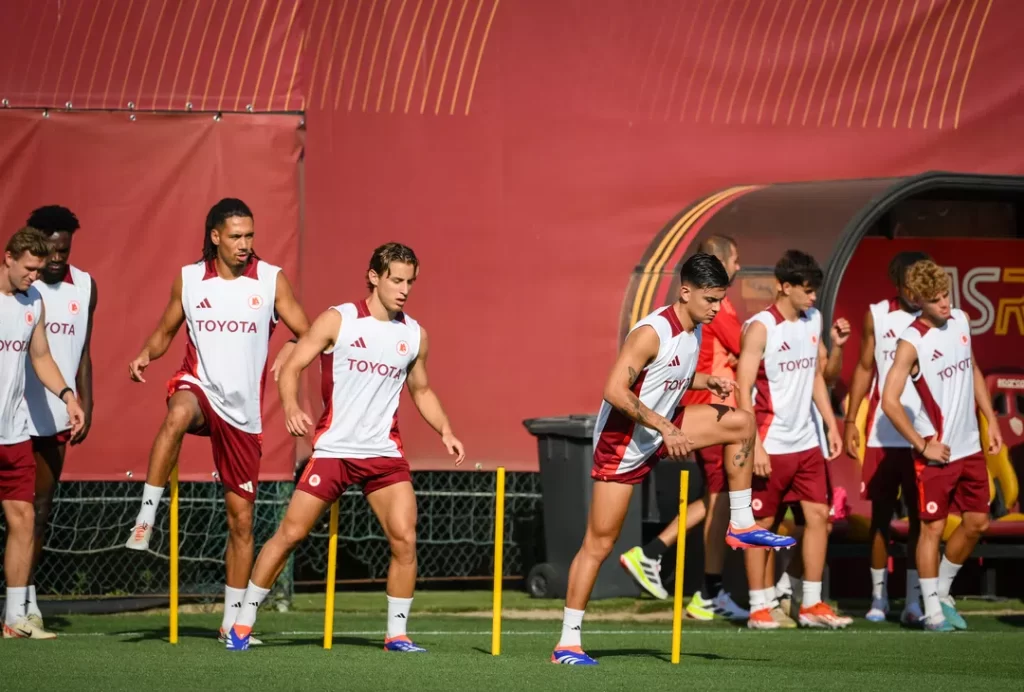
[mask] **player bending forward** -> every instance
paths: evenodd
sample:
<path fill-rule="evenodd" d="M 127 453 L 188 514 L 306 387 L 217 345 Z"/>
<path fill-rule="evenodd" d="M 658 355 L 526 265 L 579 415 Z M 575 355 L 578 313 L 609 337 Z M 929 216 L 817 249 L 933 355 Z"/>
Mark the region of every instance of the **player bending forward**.
<path fill-rule="evenodd" d="M 949 631 L 968 627 L 957 611 L 949 590 L 955 577 L 989 524 L 989 488 L 986 461 L 981 445 L 976 409 L 988 420 L 988 453 L 997 454 L 1003 444 L 988 391 L 972 350 L 969 318 L 961 309 L 951 309 L 948 274 L 934 262 L 925 259 L 909 267 L 905 283 L 922 313 L 899 337 L 895 358 L 884 385 L 882 408 L 898 432 L 911 444 L 914 456 L 921 528 L 916 554 L 925 611 L 922 623 L 926 630 Z M 922 402 L 921 414 L 912 422 L 902 402 L 902 393 L 910 376 Z M 948 540 L 940 566 L 938 558 L 939 546 L 949 511 L 961 511 L 962 521 Z"/>
<path fill-rule="evenodd" d="M 300 478 L 283 521 L 273 537 L 261 548 L 239 613 L 227 641 L 227 650 L 247 650 L 258 609 L 297 545 L 306 538 L 321 515 L 351 485 L 359 483 L 390 544 L 392 556 L 387 581 L 388 620 L 384 650 L 402 652 L 425 652 L 407 637 L 407 626 L 416 579 L 416 501 L 398 427 L 398 406 L 403 385 L 407 384 L 414 406 L 439 435 L 458 466 L 465 458 L 462 443 L 455 437 L 438 398 L 429 385 L 427 374 L 428 333 L 403 310 L 418 272 L 418 260 L 410 247 L 390 242 L 374 250 L 367 273 L 369 298 L 333 307 L 318 316 L 307 335 L 302 337 L 280 374 L 279 387 L 288 430 L 294 436 L 304 436 L 312 422 L 298 404 L 299 375 L 319 355 L 325 409 L 315 431 L 313 453 Z"/>
<path fill-rule="evenodd" d="M 889 275 L 898 292 L 896 296 L 871 305 L 864 318 L 859 361 L 852 378 L 844 433 L 846 453 L 850 458 L 859 459 L 860 440 L 856 422 L 859 408 L 870 388 L 871 394 L 865 428 L 866 440 L 862 471 L 861 498 L 871 501 L 871 557 L 872 603 L 865 619 L 875 622 L 885 621 L 889 609 L 887 570 L 890 524 L 896 509 L 900 492 L 907 507 L 909 523 L 906 602 L 900 618 L 904 624 L 916 624 L 921 616 L 919 576 L 913 559 L 920 528 L 913 458 L 910 446 L 880 409 L 887 374 L 894 361 L 898 340 L 919 314 L 905 283 L 907 271 L 913 263 L 929 257 L 921 252 L 900 252 L 890 262 Z M 920 413 L 921 400 L 913 386 L 904 388 L 899 400 L 912 420 Z"/>
<path fill-rule="evenodd" d="M 239 199 L 221 199 L 207 214 L 202 261 L 184 266 L 172 286 L 171 298 L 159 325 L 129 369 L 131 380 L 144 383 L 143 372 L 151 362 L 165 354 L 180 326 L 187 323 L 186 354 L 180 370 L 168 383 L 167 414 L 152 446 L 140 512 L 126 548 L 143 551 L 149 547 L 157 507 L 186 433 L 210 438 L 214 464 L 223 486 L 228 528 L 224 614 L 220 634 L 222 642 L 240 606 L 249 579 L 254 550 L 252 525 L 262 447 L 261 409 L 270 337 L 279 316 L 295 335 L 303 335 L 309 328 L 307 317 L 295 299 L 289 283 L 281 269 L 258 258 L 253 251 L 254 221 L 251 210 Z M 274 373 L 292 347 L 287 345 L 279 354 Z"/>
<path fill-rule="evenodd" d="M 0 266 L 0 500 L 6 525 L 6 541 L 3 554 L 3 571 L 6 583 L 6 610 L 3 627 L 3 638 L 53 639 L 56 635 L 47 631 L 27 617 L 28 588 L 32 564 L 36 465 L 30 440 L 27 405 L 24 398 L 26 375 L 26 355 L 30 358 L 32 368 L 43 385 L 64 402 L 72 435 L 80 434 L 86 416 L 51 355 L 46 335 L 46 312 L 40 292 L 33 285 L 52 251 L 45 235 L 37 229 L 26 227 L 14 234 L 6 245 L 4 259 Z"/>
<path fill-rule="evenodd" d="M 740 408 L 756 415 L 758 433 L 754 451 L 753 512 L 759 526 L 766 528 L 778 526 L 785 504 L 799 502 L 806 523 L 801 542 L 804 581 L 798 624 L 809 627 L 842 628 L 850 624 L 852 619 L 838 615 L 821 598 L 822 578 L 827 551 L 829 500 L 828 472 L 811 409 L 812 400 L 826 426 L 831 460 L 841 452 L 841 444 L 824 377 L 827 354 L 822 341 L 822 316 L 813 306 L 823 273 L 811 255 L 790 249 L 774 267 L 778 290 L 775 304 L 746 321 L 737 373 L 737 401 Z M 749 628 L 775 629 L 792 623 L 775 601 L 774 561 L 762 553 L 748 552 L 745 557 L 750 595 Z"/>
<path fill-rule="evenodd" d="M 701 325 L 709 323 L 718 312 L 730 280 L 724 266 L 715 256 L 699 252 L 687 260 L 681 268 L 678 301 L 649 314 L 631 329 L 605 384 L 604 396 L 594 434 L 594 484 L 588 526 L 581 548 L 571 566 L 561 637 L 550 659 L 557 664 L 594 665 L 598 663 L 581 649 L 581 622 L 599 569 L 618 538 L 635 484 L 639 484 L 663 455 L 680 461 L 695 450 L 724 443 L 731 512 L 726 542 L 734 548 L 790 547 L 795 541 L 757 527 L 751 512 L 751 462 L 755 432 L 752 415 L 718 403 L 683 407 L 674 423 L 669 421 L 686 389 L 709 389 L 723 400 L 733 389 L 733 381 L 695 372 L 701 337 Z"/>

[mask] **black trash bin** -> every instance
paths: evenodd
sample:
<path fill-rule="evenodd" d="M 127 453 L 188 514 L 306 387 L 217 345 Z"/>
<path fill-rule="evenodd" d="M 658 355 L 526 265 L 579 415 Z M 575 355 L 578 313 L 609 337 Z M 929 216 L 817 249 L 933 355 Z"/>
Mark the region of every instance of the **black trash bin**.
<path fill-rule="evenodd" d="M 593 463 L 593 434 L 597 417 L 593 415 L 572 415 L 560 417 L 528 419 L 523 422 L 528 431 L 538 438 L 539 467 L 541 476 L 546 562 L 534 565 L 527 578 L 527 591 L 536 598 L 565 598 L 569 567 L 584 538 L 593 485 L 590 475 Z M 638 487 L 633 494 L 621 534 L 609 558 L 601 567 L 591 598 L 638 597 L 641 589 L 619 564 L 618 555 L 641 542 L 641 493 Z"/>

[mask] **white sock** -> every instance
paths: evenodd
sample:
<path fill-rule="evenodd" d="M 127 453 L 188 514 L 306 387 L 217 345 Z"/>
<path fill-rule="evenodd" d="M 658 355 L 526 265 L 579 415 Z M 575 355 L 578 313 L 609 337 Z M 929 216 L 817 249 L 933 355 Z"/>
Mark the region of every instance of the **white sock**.
<path fill-rule="evenodd" d="M 388 608 L 387 639 L 404 636 L 407 634 L 407 625 L 413 598 L 404 599 L 387 596 Z"/>
<path fill-rule="evenodd" d="M 164 492 L 164 488 L 144 484 L 143 498 L 141 508 L 136 521 L 136 526 L 144 523 L 152 526 L 155 522 L 155 518 L 156 510 Z"/>
<path fill-rule="evenodd" d="M 259 607 L 270 592 L 270 588 L 262 588 L 256 585 L 250 580 L 247 588 L 244 593 L 242 604 L 234 621 L 234 626 L 247 628 L 250 632 L 254 625 L 257 613 Z M 239 632 L 244 635 L 248 632 Z"/>
<path fill-rule="evenodd" d="M 241 607 L 246 594 L 246 589 L 235 588 L 225 585 L 224 611 L 221 626 L 221 630 L 226 633 L 234 624 Z"/>
<path fill-rule="evenodd" d="M 574 647 L 581 647 L 581 635 L 582 621 L 584 616 L 585 610 L 577 610 L 566 607 L 563 610 L 563 622 L 560 640 L 557 648 Z"/>
<path fill-rule="evenodd" d="M 735 528 L 739 529 L 744 529 L 752 527 L 755 523 L 754 517 L 752 513 L 751 504 L 752 490 L 749 488 L 738 491 L 729 491 L 730 511 L 730 521 Z"/>
<path fill-rule="evenodd" d="M 787 572 L 783 572 L 775 586 L 775 593 L 778 598 L 781 598 L 791 596 L 793 592 L 790 577 Z"/>
<path fill-rule="evenodd" d="M 803 594 L 801 606 L 804 608 L 809 608 L 821 602 L 822 582 L 812 582 L 804 579 L 803 583 L 802 594 Z"/>
<path fill-rule="evenodd" d="M 875 600 L 887 600 L 887 569 L 883 568 L 881 569 L 871 568 L 872 590 L 872 598 Z"/>
<path fill-rule="evenodd" d="M 762 590 L 763 595 L 762 598 L 768 608 L 773 608 L 779 605 L 777 598 L 776 600 L 775 587 L 769 587 Z"/>
<path fill-rule="evenodd" d="M 27 610 L 26 608 L 27 615 L 35 615 L 41 618 L 42 616 L 36 600 L 36 589 L 35 585 L 29 585 L 27 595 Z"/>
<path fill-rule="evenodd" d="M 749 590 L 750 612 L 753 613 L 759 610 L 766 608 L 767 604 L 765 600 L 765 590 Z"/>
<path fill-rule="evenodd" d="M 12 626 L 21 618 L 26 617 L 26 606 L 28 587 L 6 587 L 6 615 L 5 620 L 6 624 Z"/>
<path fill-rule="evenodd" d="M 915 605 L 920 607 L 921 597 L 921 586 L 918 571 L 915 569 L 907 569 L 907 579 L 906 602 L 905 607 L 909 607 Z"/>
<path fill-rule="evenodd" d="M 944 555 L 940 564 L 938 582 L 938 595 L 941 600 L 949 597 L 951 586 L 958 572 L 962 566 L 951 562 Z"/>
<path fill-rule="evenodd" d="M 937 618 L 942 618 L 942 611 L 938 593 L 938 578 L 921 578 L 920 582 L 923 598 L 926 618 L 933 621 Z"/>

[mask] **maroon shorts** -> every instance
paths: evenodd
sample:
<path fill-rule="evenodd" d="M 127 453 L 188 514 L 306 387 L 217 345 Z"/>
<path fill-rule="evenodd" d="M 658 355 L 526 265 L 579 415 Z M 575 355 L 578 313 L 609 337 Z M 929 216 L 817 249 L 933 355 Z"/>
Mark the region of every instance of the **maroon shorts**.
<path fill-rule="evenodd" d="M 35 498 L 35 486 L 36 468 L 31 439 L 11 445 L 0 445 L 0 501 L 21 501 L 33 503 Z"/>
<path fill-rule="evenodd" d="M 862 471 L 861 494 L 862 499 L 874 502 L 895 502 L 901 489 L 907 506 L 916 506 L 916 485 L 913 454 L 911 448 L 888 448 L 866 447 Z"/>
<path fill-rule="evenodd" d="M 829 480 L 825 459 L 819 446 L 811 449 L 795 453 L 770 455 L 771 472 L 768 478 L 754 476 L 752 483 L 752 509 L 755 518 L 776 517 L 782 505 L 804 501 L 828 505 L 829 498 Z"/>
<path fill-rule="evenodd" d="M 943 465 L 930 465 L 921 457 L 915 454 L 914 462 L 921 520 L 928 521 L 946 518 L 951 511 L 960 513 L 969 512 L 989 514 L 989 483 L 986 461 L 982 451 L 968 457 Z"/>
<path fill-rule="evenodd" d="M 190 391 L 196 398 L 206 423 L 201 428 L 189 431 L 191 434 L 210 438 L 214 464 L 224 489 L 232 492 L 252 503 L 255 502 L 262 449 L 262 434 L 245 432 L 224 421 L 213 409 L 201 387 L 192 383 L 180 380 L 173 383 L 169 394 L 179 391 Z"/>
<path fill-rule="evenodd" d="M 698 450 L 696 456 L 703 474 L 707 492 L 711 494 L 718 494 L 728 490 L 728 485 L 724 467 L 724 446 L 718 445 Z"/>
<path fill-rule="evenodd" d="M 594 451 L 594 461 L 591 474 L 592 479 L 604 482 L 611 482 L 630 485 L 640 484 L 653 469 L 659 461 L 667 457 L 667 450 L 663 442 L 654 453 L 645 459 L 624 470 L 620 470 L 622 455 L 629 442 L 628 437 L 607 445 L 600 442 Z M 677 427 L 681 427 L 685 413 L 685 407 L 677 406 L 671 422 Z"/>
<path fill-rule="evenodd" d="M 41 436 L 34 436 L 31 438 L 34 448 L 58 445 L 65 445 L 69 443 L 71 438 L 71 430 L 64 430 L 53 435 Z"/>
<path fill-rule="evenodd" d="M 296 490 L 301 490 L 331 504 L 340 497 L 349 486 L 360 484 L 365 497 L 376 491 L 401 482 L 411 482 L 410 466 L 404 457 L 381 457 L 360 459 L 315 457 L 309 460 L 296 486 Z"/>

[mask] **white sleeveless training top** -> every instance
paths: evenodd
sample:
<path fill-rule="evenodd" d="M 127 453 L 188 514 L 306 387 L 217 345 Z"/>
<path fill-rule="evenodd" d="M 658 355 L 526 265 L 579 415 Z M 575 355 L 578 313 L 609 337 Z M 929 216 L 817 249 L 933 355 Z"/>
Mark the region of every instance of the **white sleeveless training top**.
<path fill-rule="evenodd" d="M 227 281 L 218 275 L 213 261 L 187 265 L 182 268 L 182 301 L 188 338 L 185 357 L 177 377 L 201 387 L 214 411 L 226 422 L 243 431 L 254 434 L 262 433 L 261 407 L 270 338 L 277 320 L 275 311 L 276 281 L 280 268 L 253 257 L 242 276 Z"/>
<path fill-rule="evenodd" d="M 913 380 L 926 415 L 915 420 L 915 430 L 925 438 L 938 434 L 939 441 L 950 447 L 950 462 L 981 452 L 981 447 L 975 400 L 972 352 L 969 318 L 962 310 L 953 309 L 950 318 L 942 328 L 933 328 L 920 319 L 915 320 L 903 333 L 900 338 L 913 345 L 917 351 L 919 372 Z"/>
<path fill-rule="evenodd" d="M 31 367 L 29 349 L 32 332 L 42 313 L 42 296 L 33 285 L 26 292 L 9 295 L 0 293 L 0 445 L 13 445 L 29 439 L 28 424 L 28 409 L 24 399 L 26 366 Z"/>
<path fill-rule="evenodd" d="M 812 412 L 813 388 L 818 365 L 819 343 L 822 322 L 820 312 L 812 307 L 793 321 L 787 321 L 774 305 L 747 320 L 743 328 L 754 322 L 760 322 L 766 328 L 767 334 L 765 348 L 755 382 L 753 397 L 754 411 L 765 452 L 769 454 L 788 454 L 806 451 L 819 445 L 818 433 Z"/>
<path fill-rule="evenodd" d="M 674 310 L 670 305 L 655 311 L 636 323 L 630 332 L 645 326 L 653 328 L 657 333 L 660 344 L 657 357 L 640 372 L 631 389 L 641 402 L 656 413 L 670 420 L 682 396 L 692 384 L 700 348 L 702 328 L 699 324 L 693 332 L 686 332 Z M 635 422 L 614 408 L 606 401 L 602 401 L 593 435 L 594 461 L 601 473 L 610 476 L 630 472 L 642 466 L 662 445 L 662 435 L 658 431 Z"/>
<path fill-rule="evenodd" d="M 333 348 L 321 355 L 322 396 L 325 408 L 315 431 L 312 458 L 362 459 L 380 457 L 400 458 L 404 456 L 398 423 L 398 411 L 400 396 L 409 368 L 419 353 L 421 329 L 418 323 L 405 313 L 399 313 L 392 321 L 381 321 L 372 316 L 365 300 L 331 307 L 342 315 L 341 326 Z"/>
<path fill-rule="evenodd" d="M 873 448 L 910 448 L 910 443 L 900 435 L 883 411 L 880 404 L 887 375 L 894 361 L 898 339 L 920 313 L 911 313 L 903 310 L 898 299 L 892 298 L 870 306 L 874 327 L 875 346 L 874 350 L 875 372 L 872 386 L 866 423 L 867 438 L 866 445 Z M 899 400 L 913 422 L 921 412 L 920 398 L 909 380 Z"/>
<path fill-rule="evenodd" d="M 33 285 L 41 294 L 45 308 L 46 320 L 46 334 L 51 354 L 67 384 L 77 394 L 76 377 L 84 350 L 89 323 L 89 308 L 92 296 L 92 277 L 87 273 L 70 264 L 63 280 L 55 284 L 48 284 L 38 279 Z M 66 405 L 42 385 L 30 363 L 26 363 L 25 396 L 29 413 L 29 432 L 31 436 L 51 436 L 71 428 Z"/>

